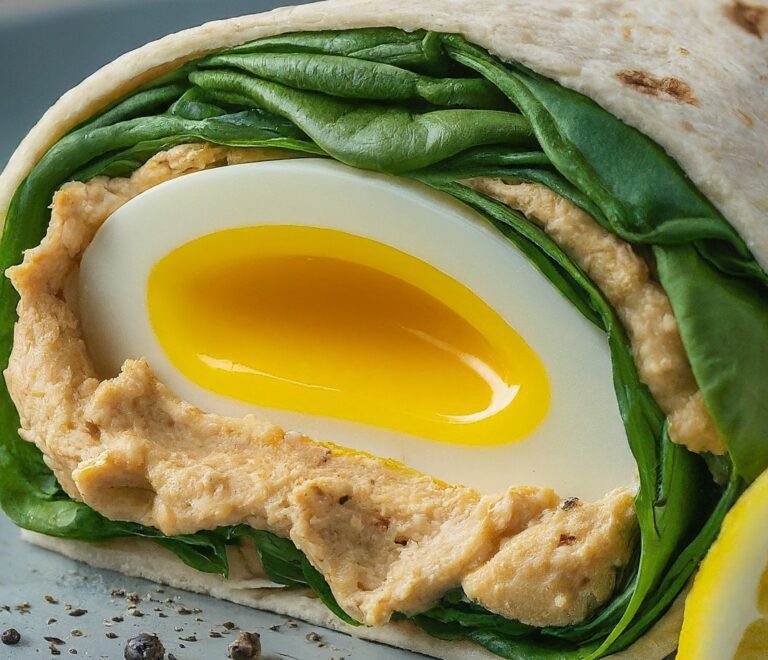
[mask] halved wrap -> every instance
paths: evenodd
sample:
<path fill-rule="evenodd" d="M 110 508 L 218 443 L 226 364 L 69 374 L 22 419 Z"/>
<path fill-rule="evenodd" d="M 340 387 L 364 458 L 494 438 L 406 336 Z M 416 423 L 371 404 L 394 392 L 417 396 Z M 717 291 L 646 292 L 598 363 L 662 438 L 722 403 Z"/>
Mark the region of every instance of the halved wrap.
<path fill-rule="evenodd" d="M 0 328 L 5 382 L 0 443 L 0 502 L 32 541 L 84 561 L 291 615 L 439 657 L 661 658 L 675 649 L 682 593 L 740 491 L 768 466 L 768 193 L 768 47 L 760 8 L 709 2 L 418 1 L 333 0 L 204 25 L 149 44 L 114 61 L 61 98 L 22 142 L 0 178 L 0 207 L 5 214 Z M 98 380 L 66 284 L 96 231 L 115 209 L 157 184 L 197 171 L 246 161 L 317 156 L 419 182 L 472 208 L 523 252 L 569 301 L 608 336 L 618 402 L 639 481 L 594 503 L 562 499 L 550 491 L 514 483 L 504 494 L 484 496 L 254 420 L 204 415 L 167 391 L 142 360 L 128 361 L 117 378 Z M 222 455 L 246 450 L 248 471 L 219 470 Z"/>

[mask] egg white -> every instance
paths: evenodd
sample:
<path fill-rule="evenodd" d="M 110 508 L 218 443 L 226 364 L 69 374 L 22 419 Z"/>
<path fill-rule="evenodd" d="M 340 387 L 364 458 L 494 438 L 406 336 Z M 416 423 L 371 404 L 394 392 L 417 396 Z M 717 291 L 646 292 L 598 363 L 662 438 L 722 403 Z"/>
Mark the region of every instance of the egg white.
<path fill-rule="evenodd" d="M 83 257 L 79 278 L 79 302 L 82 325 L 89 351 L 102 377 L 116 376 L 124 359 L 145 357 L 158 378 L 178 396 L 207 411 L 236 417 L 254 413 L 285 428 L 396 460 L 451 483 L 461 483 L 492 493 L 514 484 L 553 487 L 562 495 L 596 499 L 609 490 L 633 482 L 635 470 L 613 388 L 609 350 L 605 334 L 589 323 L 509 241 L 476 213 L 447 196 L 406 180 L 353 169 L 329 160 L 305 159 L 242 164 L 204 171 L 169 181 L 140 195 L 116 211 L 99 230 Z M 551 404 L 544 421 L 525 439 L 506 445 L 475 447 L 429 441 L 386 429 L 291 411 L 257 407 L 210 392 L 189 380 L 168 360 L 151 326 L 147 306 L 147 280 L 154 263 L 177 247 L 208 233 L 244 226 L 287 224 L 335 229 L 378 241 L 422 259 L 468 287 L 512 326 L 539 355 L 551 382 Z"/>

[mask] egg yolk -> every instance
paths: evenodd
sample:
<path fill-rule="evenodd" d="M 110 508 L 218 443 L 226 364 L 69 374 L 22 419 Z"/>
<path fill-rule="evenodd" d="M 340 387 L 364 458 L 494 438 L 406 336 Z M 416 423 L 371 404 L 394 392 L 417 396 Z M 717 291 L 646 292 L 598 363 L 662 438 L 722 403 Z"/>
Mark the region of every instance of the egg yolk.
<path fill-rule="evenodd" d="M 424 261 L 376 241 L 330 229 L 281 225 L 236 228 L 208 234 L 178 247 L 155 264 L 149 276 L 147 298 L 151 324 L 162 347 L 175 367 L 196 384 L 219 394 L 258 405 L 341 419 L 387 428 L 432 440 L 469 445 L 496 445 L 522 439 L 543 420 L 550 402 L 549 380 L 539 358 L 514 329 L 472 291 Z"/>

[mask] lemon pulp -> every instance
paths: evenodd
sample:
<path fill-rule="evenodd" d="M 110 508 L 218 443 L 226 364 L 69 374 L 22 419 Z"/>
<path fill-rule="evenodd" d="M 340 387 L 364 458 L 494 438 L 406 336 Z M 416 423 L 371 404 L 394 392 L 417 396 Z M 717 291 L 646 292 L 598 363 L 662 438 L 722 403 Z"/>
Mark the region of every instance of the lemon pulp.
<path fill-rule="evenodd" d="M 205 389 L 257 405 L 343 419 L 396 430 L 427 439 L 471 445 L 494 445 L 522 439 L 545 418 L 550 398 L 549 381 L 540 359 L 524 340 L 491 308 L 466 287 L 425 262 L 389 246 L 337 230 L 287 225 L 234 228 L 202 236 L 175 249 L 155 264 L 148 278 L 147 301 L 151 324 L 165 353 L 180 372 Z"/>
<path fill-rule="evenodd" d="M 757 660 L 768 656 L 768 564 L 764 570 L 760 581 L 757 601 L 758 615 L 746 628 L 740 640 L 735 656 L 735 660 Z"/>

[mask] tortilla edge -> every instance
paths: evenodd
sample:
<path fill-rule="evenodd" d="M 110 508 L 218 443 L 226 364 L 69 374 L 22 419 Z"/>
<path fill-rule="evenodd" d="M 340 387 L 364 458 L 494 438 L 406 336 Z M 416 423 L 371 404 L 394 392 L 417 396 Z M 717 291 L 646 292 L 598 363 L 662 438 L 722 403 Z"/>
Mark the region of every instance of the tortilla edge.
<path fill-rule="evenodd" d="M 466 641 L 445 641 L 432 637 L 408 621 L 393 622 L 381 627 L 350 626 L 336 617 L 316 598 L 295 590 L 275 589 L 237 589 L 221 576 L 200 572 L 186 565 L 169 551 L 146 539 L 134 538 L 123 538 L 100 544 L 57 538 L 22 530 L 22 539 L 32 544 L 97 568 L 110 570 L 180 589 L 210 596 L 222 600 L 303 620 L 311 624 L 337 631 L 362 639 L 447 660 L 491 660 L 499 657 L 473 643 Z M 679 595 L 667 613 L 642 637 L 629 648 L 608 657 L 614 660 L 645 660 L 662 659 L 675 651 L 682 620 L 686 591 Z"/>

